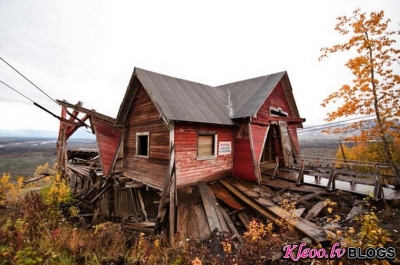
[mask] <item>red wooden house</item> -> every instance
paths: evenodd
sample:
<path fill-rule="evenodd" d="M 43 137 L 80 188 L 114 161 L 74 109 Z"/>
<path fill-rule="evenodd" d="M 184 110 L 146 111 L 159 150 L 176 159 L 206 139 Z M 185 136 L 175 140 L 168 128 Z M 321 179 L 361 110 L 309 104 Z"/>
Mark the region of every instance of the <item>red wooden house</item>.
<path fill-rule="evenodd" d="M 242 179 L 259 182 L 261 178 L 260 163 L 274 163 L 278 159 L 280 165 L 286 166 L 292 164 L 299 151 L 296 128 L 301 127 L 305 119 L 299 117 L 287 72 L 281 72 L 215 87 L 197 83 L 135 68 L 116 119 L 116 126 L 123 131 L 123 162 L 122 175 L 156 189 L 162 190 L 169 175 L 174 174 L 176 188 L 194 185 L 201 181 L 209 181 L 231 175 Z"/>

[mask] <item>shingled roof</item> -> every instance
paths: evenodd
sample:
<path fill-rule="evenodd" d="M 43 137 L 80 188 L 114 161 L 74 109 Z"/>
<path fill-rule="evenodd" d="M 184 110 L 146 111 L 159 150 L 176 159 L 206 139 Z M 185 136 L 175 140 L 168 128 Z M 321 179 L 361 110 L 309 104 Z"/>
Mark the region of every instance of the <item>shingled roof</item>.
<path fill-rule="evenodd" d="M 145 70 L 139 68 L 135 68 L 124 98 L 121 104 L 116 121 L 116 125 L 122 125 L 124 121 L 132 103 L 140 82 L 148 94 L 160 113 L 166 121 L 184 121 L 228 125 L 233 125 L 236 118 L 242 118 L 254 116 L 276 86 L 283 78 L 287 79 L 285 83 L 287 88 L 285 92 L 290 94 L 288 98 L 289 104 L 295 117 L 299 117 L 298 113 L 286 72 L 281 72 L 215 87 L 168 76 Z"/>

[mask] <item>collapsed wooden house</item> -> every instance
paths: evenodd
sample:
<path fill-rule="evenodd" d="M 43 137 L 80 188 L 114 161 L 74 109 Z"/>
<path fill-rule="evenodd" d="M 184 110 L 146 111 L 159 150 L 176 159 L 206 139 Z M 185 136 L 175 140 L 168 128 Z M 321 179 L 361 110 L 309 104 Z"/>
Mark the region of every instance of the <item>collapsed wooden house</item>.
<path fill-rule="evenodd" d="M 260 164 L 285 165 L 291 164 L 299 152 L 296 130 L 305 121 L 299 116 L 287 72 L 282 72 L 220 86 L 214 87 L 135 68 L 116 119 L 116 127 L 123 132 L 123 160 L 122 175 L 162 193 L 157 212 L 157 227 L 167 223 L 171 237 L 187 222 L 180 220 L 195 213 L 196 203 L 188 203 L 195 200 L 195 193 L 200 194 L 204 201 L 206 188 L 191 189 L 201 182 L 208 182 L 230 176 L 261 183 Z M 198 209 L 198 215 L 187 220 L 201 220 L 205 215 Z M 149 202 L 143 201 L 143 209 L 152 208 Z M 143 211 L 139 215 L 148 217 L 149 213 Z M 165 221 L 166 211 L 170 219 Z M 189 214 L 181 214 L 182 211 Z"/>
<path fill-rule="evenodd" d="M 283 72 L 214 87 L 135 68 L 123 99 L 116 120 L 112 118 L 82 107 L 81 103 L 74 105 L 61 100 L 62 110 L 59 138 L 57 145 L 59 169 L 70 181 L 71 186 L 78 192 L 81 202 L 93 206 L 93 219 L 100 214 L 107 218 L 122 220 L 125 228 L 150 232 L 166 231 L 171 242 L 188 238 L 205 239 L 215 230 L 227 230 L 240 240 L 241 236 L 232 219 L 238 220 L 246 226 L 249 220 L 243 209 L 250 208 L 259 216 L 273 221 L 279 218 L 289 220 L 291 224 L 316 242 L 324 242 L 326 238 L 322 230 L 310 221 L 321 209 L 309 209 L 305 218 L 295 218 L 272 200 L 274 196 L 288 189 L 312 193 L 297 201 L 306 201 L 334 188 L 338 172 L 346 172 L 350 176 L 357 175 L 352 171 L 340 171 L 335 166 L 324 168 L 317 164 L 311 168 L 307 168 L 303 157 L 300 153 L 296 129 L 306 120 L 300 117 L 287 73 Z M 90 162 L 79 167 L 68 163 L 66 142 L 76 129 L 83 126 L 90 127 L 96 136 L 99 154 L 99 163 Z M 304 176 L 305 171 L 316 176 L 314 185 L 321 186 L 320 176 L 328 178 L 326 188 L 295 187 L 282 180 L 286 178 L 299 185 L 312 181 Z M 383 193 L 379 180 L 375 180 L 375 197 Z M 279 168 L 293 171 L 280 173 L 280 179 L 275 179 Z M 281 189 L 277 194 L 269 190 L 268 186 Z M 361 182 L 352 178 L 351 183 L 359 183 L 361 189 Z M 393 198 L 400 196 L 390 191 Z M 88 119 L 91 125 L 85 124 Z"/>
<path fill-rule="evenodd" d="M 68 113 L 70 122 L 61 122 L 58 149 L 62 170 L 66 168 L 64 143 L 77 128 L 84 125 L 84 121 L 89 120 L 98 142 L 103 177 L 116 179 L 118 184 L 113 183 L 114 191 L 112 195 L 105 191 L 98 197 L 103 213 L 121 218 L 130 218 L 138 222 L 159 220 L 160 225 L 164 223 L 165 212 L 169 214 L 169 228 L 172 235 L 176 229 L 176 206 L 179 205 L 180 189 L 195 186 L 200 182 L 208 182 L 231 176 L 250 181 L 261 182 L 260 165 L 291 165 L 299 152 L 296 128 L 300 127 L 305 120 L 300 118 L 292 92 L 288 74 L 283 72 L 214 87 L 135 68 L 117 116 L 116 120 L 91 110 L 83 108 L 81 104 L 73 105 L 63 101 L 58 102 L 64 106 L 62 114 L 65 121 Z M 86 114 L 83 118 L 74 120 L 79 113 Z M 112 208 L 109 204 L 110 198 L 115 203 Z M 90 189 L 94 182 L 86 187 Z M 111 190 L 110 184 L 107 189 Z"/>

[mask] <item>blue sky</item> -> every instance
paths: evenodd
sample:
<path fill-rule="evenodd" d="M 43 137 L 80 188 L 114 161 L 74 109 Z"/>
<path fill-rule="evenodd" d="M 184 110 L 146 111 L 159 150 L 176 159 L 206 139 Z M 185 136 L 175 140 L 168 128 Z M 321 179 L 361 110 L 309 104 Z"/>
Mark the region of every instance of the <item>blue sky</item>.
<path fill-rule="evenodd" d="M 72 0 L 68 1 L 0 0 L 0 57 L 6 60 L 52 97 L 56 99 L 64 99 L 71 103 L 84 102 L 83 106 L 113 117 L 116 116 L 134 67 L 138 67 L 152 71 L 210 85 L 218 85 L 286 70 L 289 75 L 300 114 L 307 119 L 305 126 L 323 124 L 327 109 L 321 107 L 319 103 L 329 94 L 352 80 L 351 73 L 343 66 L 350 54 L 337 54 L 321 62 L 317 61 L 321 48 L 342 42 L 343 38 L 334 31 L 335 18 L 341 15 L 350 15 L 357 6 L 367 12 L 384 10 L 387 18 L 391 18 L 393 27 L 399 27 L 400 1 L 343 0 L 329 1 L 175 1 L 86 1 Z M 59 121 L 36 107 L 29 101 L 0 84 L 0 129 L 33 129 L 58 130 Z M 0 61 L 0 79 L 56 114 L 60 114 L 60 107 L 53 102 Z"/>

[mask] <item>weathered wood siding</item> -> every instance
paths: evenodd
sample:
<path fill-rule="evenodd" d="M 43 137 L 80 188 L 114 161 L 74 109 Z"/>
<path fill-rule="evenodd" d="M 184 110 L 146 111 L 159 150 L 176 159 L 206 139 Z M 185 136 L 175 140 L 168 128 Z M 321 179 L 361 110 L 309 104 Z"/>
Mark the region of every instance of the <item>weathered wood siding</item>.
<path fill-rule="evenodd" d="M 235 133 L 235 146 L 234 150 L 233 171 L 233 176 L 245 180 L 256 181 L 254 170 L 252 153 L 250 143 L 248 121 L 243 121 L 243 123 L 236 128 Z"/>
<path fill-rule="evenodd" d="M 175 161 L 177 184 L 178 187 L 182 187 L 191 185 L 201 181 L 208 181 L 231 175 L 232 171 L 234 146 L 234 126 L 222 126 L 206 124 L 201 124 L 181 122 L 175 122 L 174 132 L 175 154 Z M 217 157 L 215 158 L 201 160 L 197 159 L 197 138 L 198 132 L 217 132 Z M 221 155 L 218 154 L 218 146 L 221 141 L 223 142 L 227 141 L 231 142 L 231 154 Z"/>
<path fill-rule="evenodd" d="M 255 173 L 254 171 L 252 153 L 251 155 L 250 140 L 247 138 L 239 138 L 235 140 L 235 151 L 233 165 L 233 176 L 245 180 L 256 181 Z"/>
<path fill-rule="evenodd" d="M 114 128 L 113 124 L 99 120 L 93 116 L 92 120 L 92 124 L 94 127 L 96 134 L 96 138 L 98 145 L 103 174 L 108 177 L 110 176 L 117 154 L 122 135 L 120 130 Z"/>
<path fill-rule="evenodd" d="M 162 188 L 163 183 L 168 165 L 169 161 L 169 149 L 170 144 L 168 128 L 161 122 L 160 115 L 145 90 L 141 87 L 139 87 L 124 125 L 124 162 L 123 160 L 124 175 L 131 178 L 141 181 L 151 186 Z M 136 156 L 136 133 L 140 132 L 149 132 L 149 158 L 139 157 Z"/>
<path fill-rule="evenodd" d="M 270 107 L 276 108 L 280 108 L 283 111 L 287 113 L 289 117 L 292 117 L 292 114 L 290 110 L 289 105 L 282 87 L 281 83 L 279 82 L 272 92 L 263 104 L 258 111 L 256 115 L 257 116 L 252 119 L 254 122 L 265 122 L 268 118 L 270 116 Z"/>
<path fill-rule="evenodd" d="M 251 136 L 253 143 L 254 154 L 256 162 L 260 161 L 264 145 L 265 140 L 268 132 L 269 126 L 263 126 L 252 124 L 251 125 Z"/>
<path fill-rule="evenodd" d="M 284 112 L 288 113 L 288 117 L 293 117 L 287 100 L 281 82 L 279 82 L 270 95 L 260 108 L 256 116 L 251 119 L 255 123 L 263 123 L 267 120 L 270 115 L 270 107 L 275 108 L 279 108 Z M 297 136 L 296 131 L 296 125 L 289 125 L 289 129 L 294 143 L 299 151 L 299 145 Z"/>

